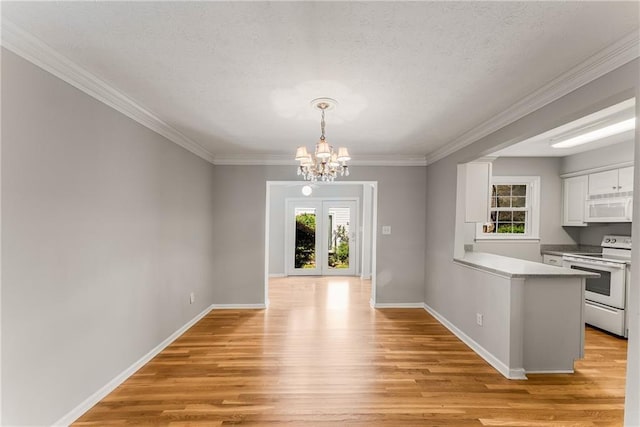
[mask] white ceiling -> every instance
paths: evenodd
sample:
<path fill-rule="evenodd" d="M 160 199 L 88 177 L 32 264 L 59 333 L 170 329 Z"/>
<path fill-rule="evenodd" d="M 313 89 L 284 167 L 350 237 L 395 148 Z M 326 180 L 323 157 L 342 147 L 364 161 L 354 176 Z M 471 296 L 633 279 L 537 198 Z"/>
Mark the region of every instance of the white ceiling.
<path fill-rule="evenodd" d="M 348 146 L 353 155 L 427 155 L 507 108 L 550 81 L 633 31 L 638 31 L 638 2 L 250 2 L 2 2 L 3 17 L 48 44 L 51 48 L 134 99 L 183 134 L 216 155 L 291 154 L 300 143 L 310 147 L 319 137 L 319 113 L 308 105 L 314 97 L 336 98 L 340 106 L 327 114 L 327 138 L 332 144 Z"/>
<path fill-rule="evenodd" d="M 567 148 L 553 148 L 551 144 L 567 137 L 585 133 L 591 130 L 604 127 L 631 118 L 635 117 L 635 99 L 632 98 L 619 103 L 560 126 L 497 151 L 490 155 L 497 157 L 563 157 L 633 140 L 635 134 L 633 130 L 614 135 L 584 144 Z"/>

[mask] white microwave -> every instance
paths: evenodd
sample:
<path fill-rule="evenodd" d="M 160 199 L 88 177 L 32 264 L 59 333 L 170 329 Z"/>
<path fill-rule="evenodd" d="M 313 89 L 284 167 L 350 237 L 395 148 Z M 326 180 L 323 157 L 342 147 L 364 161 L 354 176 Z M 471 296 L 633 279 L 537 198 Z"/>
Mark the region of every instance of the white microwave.
<path fill-rule="evenodd" d="M 619 193 L 596 195 L 591 195 L 586 202 L 585 211 L 585 222 L 632 222 L 632 216 L 633 202 L 632 191 L 625 193 Z"/>

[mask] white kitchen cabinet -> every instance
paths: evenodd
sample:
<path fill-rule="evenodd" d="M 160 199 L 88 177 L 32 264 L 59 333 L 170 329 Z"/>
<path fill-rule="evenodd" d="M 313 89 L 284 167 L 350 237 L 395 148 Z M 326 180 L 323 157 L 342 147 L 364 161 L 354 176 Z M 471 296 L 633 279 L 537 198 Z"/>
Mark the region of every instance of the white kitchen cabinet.
<path fill-rule="evenodd" d="M 562 256 L 558 255 L 547 254 L 543 254 L 543 263 L 560 267 L 562 267 L 563 261 L 563 260 Z"/>
<path fill-rule="evenodd" d="M 588 191 L 589 195 L 614 193 L 618 191 L 618 169 L 590 174 L 588 176 Z"/>
<path fill-rule="evenodd" d="M 592 195 L 601 194 L 608 194 L 612 193 L 633 191 L 633 166 L 590 174 L 588 176 L 588 194 Z"/>
<path fill-rule="evenodd" d="M 633 191 L 634 168 L 632 166 L 628 167 L 619 169 L 618 182 L 618 191 L 623 192 Z"/>
<path fill-rule="evenodd" d="M 489 217 L 489 206 L 492 164 L 489 162 L 471 162 L 460 166 L 462 166 L 465 186 L 464 188 L 465 200 L 465 222 L 485 223 Z"/>
<path fill-rule="evenodd" d="M 584 226 L 588 225 L 584 221 L 584 217 L 585 203 L 587 195 L 588 180 L 588 176 L 584 175 L 564 179 L 563 182 L 562 226 Z"/>

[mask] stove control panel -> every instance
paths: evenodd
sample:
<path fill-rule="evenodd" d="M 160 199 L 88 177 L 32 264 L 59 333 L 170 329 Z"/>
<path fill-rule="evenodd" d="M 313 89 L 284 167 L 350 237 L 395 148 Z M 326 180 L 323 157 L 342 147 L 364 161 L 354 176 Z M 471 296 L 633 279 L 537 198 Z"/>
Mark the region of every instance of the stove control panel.
<path fill-rule="evenodd" d="M 632 244 L 631 236 L 608 235 L 604 235 L 601 245 L 602 247 L 609 248 L 626 249 L 631 250 Z"/>

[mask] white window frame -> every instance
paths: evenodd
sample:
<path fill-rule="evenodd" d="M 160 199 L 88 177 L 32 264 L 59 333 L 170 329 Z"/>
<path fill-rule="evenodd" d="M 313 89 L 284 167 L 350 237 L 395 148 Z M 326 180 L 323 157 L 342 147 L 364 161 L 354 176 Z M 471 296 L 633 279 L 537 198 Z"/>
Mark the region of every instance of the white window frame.
<path fill-rule="evenodd" d="M 539 241 L 540 205 L 540 176 L 493 176 L 491 180 L 491 185 L 527 185 L 527 194 L 526 205 L 528 213 L 525 227 L 527 232 L 523 234 L 497 233 L 483 233 L 483 223 L 476 223 L 475 241 L 479 242 L 484 241 L 524 241 L 528 240 L 535 241 Z M 491 206 L 488 210 L 491 211 Z"/>

